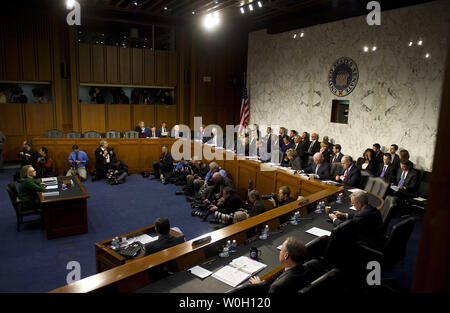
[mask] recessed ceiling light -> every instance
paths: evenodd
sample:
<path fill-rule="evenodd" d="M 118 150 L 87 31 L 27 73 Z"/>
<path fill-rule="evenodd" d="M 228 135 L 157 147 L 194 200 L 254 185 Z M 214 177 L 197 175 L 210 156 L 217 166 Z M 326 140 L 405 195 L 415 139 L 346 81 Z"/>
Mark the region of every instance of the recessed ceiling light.
<path fill-rule="evenodd" d="M 138 6 L 138 2 L 135 1 L 133 4 L 136 6 Z"/>
<path fill-rule="evenodd" d="M 253 11 L 253 7 L 252 4 L 249 4 L 249 10 L 252 11 Z"/>
<path fill-rule="evenodd" d="M 240 11 L 242 15 L 243 13 L 244 15 L 245 11 L 244 7 L 240 7 Z"/>
<path fill-rule="evenodd" d="M 377 47 L 375 46 L 373 46 L 372 49 L 372 51 L 376 51 Z"/>
<path fill-rule="evenodd" d="M 304 33 L 302 32 L 300 35 L 300 37 L 304 37 Z"/>
<path fill-rule="evenodd" d="M 410 47 L 414 44 L 412 43 L 414 42 L 410 41 L 408 46 Z"/>
<path fill-rule="evenodd" d="M 364 51 L 365 52 L 366 52 L 370 49 L 366 46 L 365 45 L 363 49 Z"/>
<path fill-rule="evenodd" d="M 164 7 L 164 10 L 168 10 L 168 8 L 166 7 Z"/>
<path fill-rule="evenodd" d="M 262 7 L 262 5 L 261 1 L 258 1 L 257 3 L 260 8 Z"/>
<path fill-rule="evenodd" d="M 419 40 L 418 43 L 419 46 L 421 46 L 423 42 L 422 40 Z"/>
<path fill-rule="evenodd" d="M 195 15 L 195 11 L 192 11 L 192 15 Z"/>
<path fill-rule="evenodd" d="M 430 56 L 430 54 L 428 53 L 426 53 L 425 58 L 429 58 Z"/>
<path fill-rule="evenodd" d="M 294 40 L 297 36 L 297 34 L 294 34 L 293 36 Z"/>

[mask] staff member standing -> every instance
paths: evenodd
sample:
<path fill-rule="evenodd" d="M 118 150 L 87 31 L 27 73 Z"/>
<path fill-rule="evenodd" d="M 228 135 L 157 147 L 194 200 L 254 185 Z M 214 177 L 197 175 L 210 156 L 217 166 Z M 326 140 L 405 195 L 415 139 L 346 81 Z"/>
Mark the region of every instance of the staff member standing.
<path fill-rule="evenodd" d="M 96 160 L 96 171 L 95 175 L 92 179 L 92 181 L 100 180 L 101 179 L 105 178 L 107 172 L 110 166 L 111 160 L 114 155 L 113 149 L 109 147 L 108 148 L 108 143 L 106 140 L 102 140 L 101 139 L 99 148 L 97 148 L 95 152 Z"/>

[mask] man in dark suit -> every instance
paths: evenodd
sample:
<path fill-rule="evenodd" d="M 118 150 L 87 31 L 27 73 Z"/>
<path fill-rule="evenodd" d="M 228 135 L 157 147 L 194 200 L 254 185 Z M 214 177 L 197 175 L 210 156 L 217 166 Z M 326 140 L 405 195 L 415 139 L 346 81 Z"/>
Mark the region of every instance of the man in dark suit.
<path fill-rule="evenodd" d="M 398 147 L 396 144 L 392 144 L 389 149 L 389 153 L 391 154 L 391 164 L 395 166 L 394 167 L 396 170 L 400 165 L 400 158 L 399 156 L 396 152 L 398 151 Z"/>
<path fill-rule="evenodd" d="M 333 154 L 332 154 L 330 159 L 331 161 L 331 163 L 340 163 L 342 159 L 343 155 L 341 152 L 341 145 L 339 144 L 335 144 L 332 149 L 333 150 Z"/>
<path fill-rule="evenodd" d="M 310 141 L 309 146 L 307 149 L 306 153 L 308 156 L 312 156 L 316 153 L 320 151 L 320 146 L 319 137 L 317 133 L 312 133 L 311 136 L 311 143 Z"/>
<path fill-rule="evenodd" d="M 96 149 L 95 154 L 96 163 L 95 168 L 96 168 L 95 173 L 96 174 L 92 177 L 92 181 L 100 180 L 101 179 L 105 178 L 107 172 L 110 166 L 112 158 L 114 157 L 114 152 L 112 148 L 108 146 L 108 142 L 106 140 L 102 140 L 101 139 L 99 148 Z"/>
<path fill-rule="evenodd" d="M 30 165 L 35 166 L 35 164 L 38 158 L 38 154 L 37 151 L 32 148 L 31 144 L 32 143 L 28 141 L 24 141 L 23 144 L 23 148 L 21 152 L 18 155 L 21 161 L 21 167 L 25 166 L 26 165 Z"/>
<path fill-rule="evenodd" d="M 328 163 L 324 161 L 324 158 L 322 154 L 323 153 L 317 152 L 313 157 L 314 162 L 308 167 L 303 170 L 299 171 L 301 173 L 309 174 L 310 178 L 317 179 L 329 179 L 330 177 L 330 167 Z"/>
<path fill-rule="evenodd" d="M 384 154 L 381 150 L 381 148 L 380 144 L 376 143 L 374 144 L 373 145 L 372 149 L 375 153 L 375 156 L 376 164 L 383 164 L 383 160 Z"/>
<path fill-rule="evenodd" d="M 164 179 L 165 173 L 170 172 L 173 170 L 173 159 L 171 154 L 168 150 L 168 148 L 165 144 L 163 147 L 162 145 L 162 151 L 159 162 L 153 162 L 153 168 L 154 170 L 153 175 L 157 178 L 159 177 L 164 184 Z"/>
<path fill-rule="evenodd" d="M 238 193 L 230 186 L 227 186 L 223 188 L 222 198 L 218 200 L 217 205 L 213 205 L 209 207 L 209 212 L 203 217 L 205 221 L 210 213 L 214 213 L 214 218 L 217 222 L 217 220 L 221 220 L 223 224 L 227 224 L 233 221 L 230 215 L 244 207 L 244 203 L 242 201 Z M 221 213 L 227 217 L 223 216 L 217 213 Z"/>
<path fill-rule="evenodd" d="M 344 171 L 342 175 L 336 176 L 335 180 L 339 182 L 340 181 L 344 184 L 358 188 L 359 186 L 360 188 L 361 178 L 361 174 L 360 169 L 353 164 L 353 160 L 350 155 L 345 155 L 342 159 L 341 161 Z"/>
<path fill-rule="evenodd" d="M 155 129 L 157 128 L 153 125 L 152 125 L 149 132 L 148 133 L 147 138 L 159 138 L 161 137 L 161 133 L 160 129 Z"/>
<path fill-rule="evenodd" d="M 307 251 L 305 246 L 300 240 L 293 237 L 289 237 L 283 242 L 279 256 L 279 260 L 285 267 L 283 272 L 273 281 L 263 281 L 257 276 L 251 277 L 249 281 L 251 285 L 255 285 L 258 289 L 261 287 L 268 287 L 268 293 L 274 293 L 284 294 L 287 293 L 295 293 L 316 279 L 324 273 L 324 269 L 316 259 L 307 263 L 309 265 L 303 264 L 307 256 Z"/>
<path fill-rule="evenodd" d="M 357 212 L 355 213 L 343 213 L 339 211 L 335 211 L 329 214 L 329 217 L 332 221 L 334 226 L 336 226 L 348 219 L 352 219 L 356 225 L 356 235 L 357 241 L 363 242 L 369 246 L 375 248 L 381 248 L 384 242 L 383 238 L 382 223 L 382 217 L 380 212 L 374 207 L 368 204 L 368 196 L 366 192 L 362 191 L 356 191 L 351 196 L 351 202 Z"/>
<path fill-rule="evenodd" d="M 297 156 L 299 156 L 302 160 L 304 159 L 305 151 L 306 150 L 303 144 L 300 139 L 300 137 L 299 135 L 295 135 L 294 137 L 293 146 L 292 148 L 296 151 Z"/>
<path fill-rule="evenodd" d="M 184 242 L 184 236 L 175 236 L 170 233 L 170 224 L 168 219 L 164 217 L 162 218 L 157 218 L 155 222 L 155 230 L 158 236 L 157 240 L 146 244 L 144 247 L 145 251 L 145 256 L 168 248 Z"/>
<path fill-rule="evenodd" d="M 270 153 L 271 153 L 272 135 L 272 129 L 271 127 L 267 127 L 266 133 L 267 132 L 266 136 L 261 140 L 259 141 L 262 143 L 267 147 L 267 152 Z"/>
<path fill-rule="evenodd" d="M 167 127 L 167 123 L 164 121 L 163 121 L 160 130 L 159 128 L 160 132 L 160 136 L 163 137 L 169 137 L 169 133 Z"/>
<path fill-rule="evenodd" d="M 258 191 L 256 190 L 250 190 L 248 194 L 248 204 L 251 208 L 247 211 L 250 217 L 258 215 L 265 212 L 266 210 L 265 206 L 262 200 L 260 200 L 260 195 Z"/>
<path fill-rule="evenodd" d="M 280 127 L 279 131 L 278 142 L 281 149 L 282 142 L 283 144 L 283 139 L 282 139 L 284 135 L 287 135 L 287 129 L 284 127 Z"/>
<path fill-rule="evenodd" d="M 376 177 L 380 177 L 384 179 L 387 183 L 391 184 L 395 182 L 396 176 L 395 168 L 394 167 L 391 163 L 391 154 L 387 153 L 386 152 L 383 156 L 383 163 L 379 165 L 377 173 L 376 172 Z"/>
<path fill-rule="evenodd" d="M 202 141 L 200 142 L 205 143 L 211 138 L 207 136 L 205 132 L 205 126 L 206 125 L 202 124 L 199 129 L 200 130 L 195 133 L 195 140 Z"/>
<path fill-rule="evenodd" d="M 400 171 L 398 171 L 397 176 L 395 181 L 395 185 L 399 189 L 393 195 L 403 198 L 414 197 L 418 183 L 418 176 L 417 172 L 413 169 L 410 160 L 407 161 L 402 161 L 400 164 Z"/>

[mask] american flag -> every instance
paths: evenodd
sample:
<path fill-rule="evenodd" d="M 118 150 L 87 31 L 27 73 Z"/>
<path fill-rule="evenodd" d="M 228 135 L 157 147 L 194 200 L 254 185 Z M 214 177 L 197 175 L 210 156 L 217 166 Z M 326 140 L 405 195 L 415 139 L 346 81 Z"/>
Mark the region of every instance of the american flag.
<path fill-rule="evenodd" d="M 247 127 L 250 115 L 249 110 L 248 98 L 247 89 L 245 85 L 243 88 L 242 102 L 241 104 L 240 115 L 240 119 L 239 126 L 240 124 L 239 133 L 239 134 L 243 136 L 245 127 Z"/>

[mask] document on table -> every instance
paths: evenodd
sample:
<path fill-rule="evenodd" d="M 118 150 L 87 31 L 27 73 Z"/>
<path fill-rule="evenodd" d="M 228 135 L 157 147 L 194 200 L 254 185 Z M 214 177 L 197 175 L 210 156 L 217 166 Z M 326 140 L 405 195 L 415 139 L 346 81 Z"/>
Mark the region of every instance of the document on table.
<path fill-rule="evenodd" d="M 233 260 L 230 264 L 223 267 L 211 276 L 233 287 L 237 286 L 267 266 L 267 265 L 244 256 L 238 258 Z"/>
<path fill-rule="evenodd" d="M 44 183 L 48 183 L 46 182 L 50 183 L 53 182 L 55 185 L 57 182 L 57 177 L 49 177 L 47 178 L 43 178 L 40 180 Z"/>
<path fill-rule="evenodd" d="M 420 197 L 415 197 L 417 198 L 413 198 L 413 200 L 419 201 L 423 202 L 427 200 L 427 199 Z"/>
<path fill-rule="evenodd" d="M 58 185 L 47 185 L 45 189 L 48 190 L 54 189 L 58 189 Z"/>
<path fill-rule="evenodd" d="M 44 198 L 49 197 L 55 196 L 59 196 L 59 191 L 54 191 L 50 192 L 43 192 L 42 195 Z"/>
<path fill-rule="evenodd" d="M 141 242 L 144 245 L 151 242 L 156 241 L 158 238 L 158 236 L 153 237 L 149 235 L 145 234 L 144 234 L 128 239 L 127 242 L 129 244 L 133 243 L 137 241 Z"/>
<path fill-rule="evenodd" d="M 361 189 L 355 188 L 353 189 L 349 189 L 348 191 L 352 193 L 359 191 L 367 192 Z"/>
<path fill-rule="evenodd" d="M 391 185 L 390 188 L 395 191 L 397 191 L 395 192 L 399 191 L 399 188 L 396 186 L 395 185 Z"/>
<path fill-rule="evenodd" d="M 190 273 L 202 279 L 203 279 L 211 275 L 212 273 L 212 272 L 203 268 L 199 266 L 195 266 L 187 270 L 190 272 Z"/>
<path fill-rule="evenodd" d="M 331 233 L 332 232 L 328 231 L 315 227 L 305 231 L 308 233 L 319 237 L 325 235 L 329 236 Z"/>

